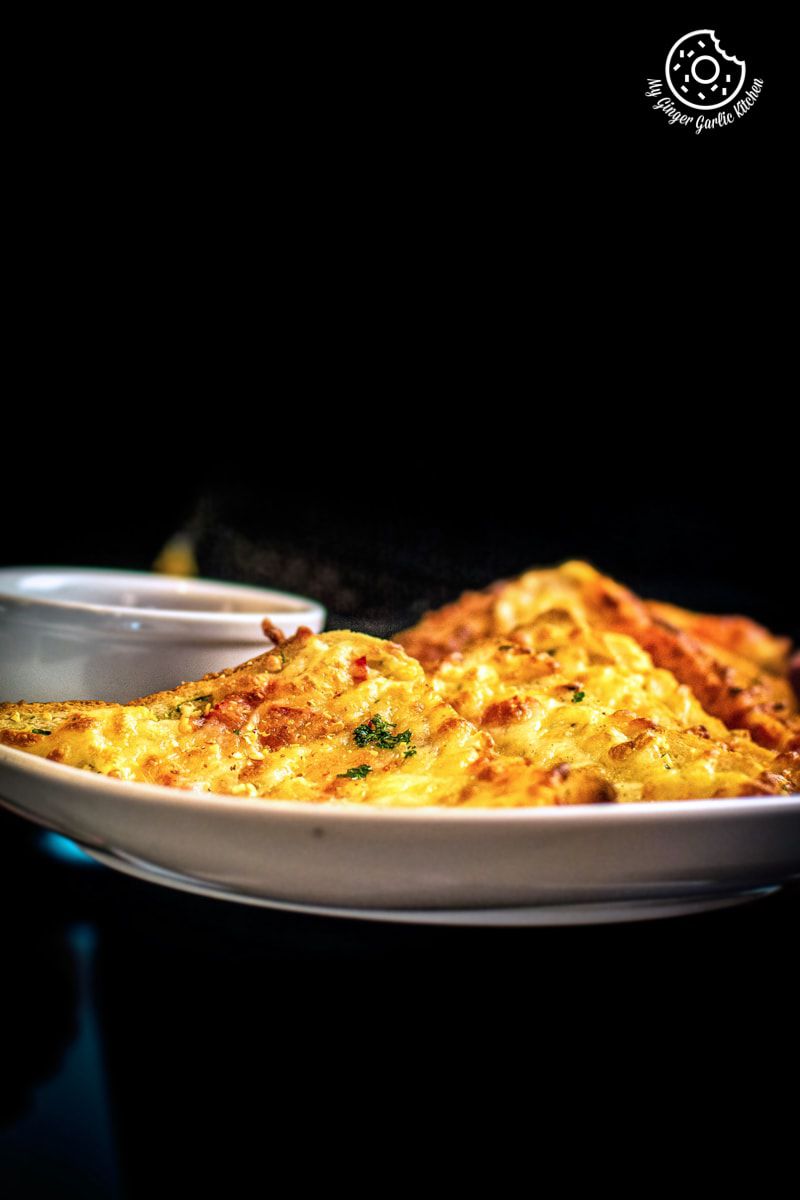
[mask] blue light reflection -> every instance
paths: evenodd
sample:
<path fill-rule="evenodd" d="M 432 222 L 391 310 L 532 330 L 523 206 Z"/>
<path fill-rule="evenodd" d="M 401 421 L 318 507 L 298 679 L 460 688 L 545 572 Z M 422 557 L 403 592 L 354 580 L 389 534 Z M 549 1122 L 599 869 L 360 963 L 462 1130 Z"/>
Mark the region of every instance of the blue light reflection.
<path fill-rule="evenodd" d="M 69 863 L 73 865 L 90 866 L 99 865 L 89 856 L 73 841 L 52 831 L 44 831 L 39 840 L 39 846 L 47 855 L 60 861 Z"/>

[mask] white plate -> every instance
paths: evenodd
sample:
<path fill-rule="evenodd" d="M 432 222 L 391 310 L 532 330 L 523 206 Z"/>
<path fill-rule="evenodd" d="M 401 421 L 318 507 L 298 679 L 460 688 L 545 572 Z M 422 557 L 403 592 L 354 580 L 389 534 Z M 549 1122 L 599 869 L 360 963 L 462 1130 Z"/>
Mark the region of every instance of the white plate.
<path fill-rule="evenodd" d="M 387 809 L 231 798 L 118 781 L 0 746 L 0 795 L 14 811 L 78 841 L 105 863 L 158 882 L 244 902 L 357 917 L 451 923 L 538 924 L 640 919 L 692 911 L 748 899 L 800 874 L 800 796 L 529 809 Z"/>

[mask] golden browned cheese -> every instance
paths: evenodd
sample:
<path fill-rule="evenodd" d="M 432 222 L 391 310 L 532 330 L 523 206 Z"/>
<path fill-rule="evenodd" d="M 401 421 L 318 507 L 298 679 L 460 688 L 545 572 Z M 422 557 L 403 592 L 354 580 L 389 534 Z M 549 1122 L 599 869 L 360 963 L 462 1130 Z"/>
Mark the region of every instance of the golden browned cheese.
<path fill-rule="evenodd" d="M 728 666 L 685 632 L 655 619 L 638 599 L 585 564 L 571 563 L 554 570 L 533 572 L 433 614 L 403 640 L 436 668 L 430 675 L 398 644 L 347 631 L 313 634 L 305 628 L 287 641 L 267 623 L 264 631 L 279 643 L 273 650 L 230 670 L 125 704 L 75 703 L 0 705 L 0 741 L 52 761 L 126 780 L 239 796 L 346 805 L 519 807 L 752 795 L 785 795 L 800 789 L 800 753 L 789 743 L 791 712 L 780 722 L 775 707 L 755 704 L 766 685 L 751 678 L 758 667 L 727 648 L 719 652 L 742 662 Z M 745 677 L 750 706 L 743 709 L 742 725 L 773 735 L 760 746 L 747 729 L 731 730 L 720 717 L 736 697 L 722 703 L 713 683 Z M 663 657 L 654 666 L 649 641 Z"/>
<path fill-rule="evenodd" d="M 800 728 L 796 699 L 785 673 L 788 644 L 745 619 L 705 617 L 675 609 L 670 610 L 684 625 L 671 624 L 628 589 L 583 562 L 569 562 L 558 568 L 527 572 L 515 580 L 497 584 L 479 593 L 467 593 L 458 601 L 426 616 L 415 627 L 397 635 L 397 640 L 431 671 L 450 653 L 471 646 L 483 636 L 504 635 L 548 611 L 560 610 L 587 627 L 628 634 L 647 650 L 656 666 L 671 670 L 679 681 L 688 685 L 708 711 L 730 727 L 748 730 L 755 741 L 767 748 L 790 751 L 800 749 Z"/>
<path fill-rule="evenodd" d="M 591 765 L 610 783 L 619 801 L 664 800 L 762 794 L 789 794 L 800 788 L 800 754 L 779 755 L 754 743 L 748 732 L 731 730 L 704 710 L 692 692 L 669 671 L 655 668 L 649 655 L 629 636 L 592 629 L 563 610 L 552 610 L 508 635 L 484 639 L 444 660 L 431 678 L 434 688 L 471 722 L 490 733 L 500 752 L 526 758 L 546 770 L 565 763 L 573 769 Z"/>
<path fill-rule="evenodd" d="M 645 605 L 654 618 L 690 634 L 708 646 L 713 646 L 723 659 L 743 670 L 751 669 L 754 675 L 763 672 L 786 679 L 791 643 L 789 638 L 776 636 L 759 623 L 740 615 L 717 615 L 697 613 L 664 602 L 649 600 Z"/>
<path fill-rule="evenodd" d="M 585 581 L 582 589 L 591 620 L 601 627 L 628 633 L 648 651 L 657 665 L 672 670 L 678 679 L 689 685 L 706 708 L 731 728 L 748 730 L 756 742 L 765 747 L 789 751 L 800 749 L 800 722 L 795 701 L 787 680 L 761 671 L 754 675 L 749 664 L 745 669 L 731 660 L 731 655 L 689 633 L 653 616 L 644 603 L 629 590 L 594 571 Z"/>
<path fill-rule="evenodd" d="M 586 620 L 586 610 L 576 581 L 561 568 L 528 571 L 516 580 L 496 582 L 480 592 L 466 591 L 457 601 L 427 613 L 414 627 L 394 635 L 395 639 L 428 670 L 435 669 L 447 655 L 470 646 L 483 637 L 506 634 L 549 610 L 560 609 Z"/>
<path fill-rule="evenodd" d="M 539 769 L 523 759 L 499 755 L 488 736 L 465 720 L 427 683 L 422 667 L 394 643 L 342 630 L 317 636 L 304 629 L 274 650 L 234 669 L 127 704 L 77 703 L 0 705 L 0 741 L 51 760 L 118 778 L 238 796 L 344 804 L 502 806 L 529 806 L 613 801 L 614 792 L 596 770 Z"/>

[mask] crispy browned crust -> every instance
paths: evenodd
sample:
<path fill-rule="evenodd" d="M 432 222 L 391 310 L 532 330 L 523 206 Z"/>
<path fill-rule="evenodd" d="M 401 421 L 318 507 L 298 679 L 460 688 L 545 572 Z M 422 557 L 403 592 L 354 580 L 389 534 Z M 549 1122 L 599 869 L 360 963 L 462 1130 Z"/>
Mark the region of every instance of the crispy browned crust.
<path fill-rule="evenodd" d="M 287 640 L 286 634 L 268 618 L 265 617 L 261 623 L 262 630 L 266 637 L 272 640 L 276 646 L 279 646 Z"/>
<path fill-rule="evenodd" d="M 791 658 L 789 665 L 789 679 L 798 700 L 800 702 L 800 651 Z"/>
<path fill-rule="evenodd" d="M 652 616 L 688 633 L 705 643 L 709 643 L 735 656 L 740 660 L 748 661 L 761 670 L 780 676 L 786 676 L 791 644 L 790 638 L 777 636 L 754 620 L 740 615 L 718 615 L 698 613 L 658 601 L 647 601 L 646 605 Z"/>
<path fill-rule="evenodd" d="M 670 670 L 683 683 L 689 686 L 705 708 L 731 728 L 747 729 L 757 743 L 770 749 L 787 751 L 800 749 L 800 721 L 788 709 L 783 690 L 777 693 L 771 683 L 721 660 L 709 646 L 687 632 L 653 616 L 647 605 L 628 589 L 605 576 L 597 575 L 584 585 L 584 596 L 591 619 L 599 626 L 632 636 L 651 656 L 656 666 Z"/>
<path fill-rule="evenodd" d="M 418 660 L 427 671 L 433 670 L 451 653 L 459 651 L 479 640 L 496 632 L 493 616 L 493 605 L 495 597 L 502 592 L 506 585 L 502 580 L 481 591 L 467 591 L 456 601 L 439 609 L 426 612 L 416 626 L 394 635 L 394 640 L 404 648 L 407 653 Z"/>
<path fill-rule="evenodd" d="M 84 701 L 0 703 L 0 743 L 22 748 L 39 740 L 39 736 L 25 731 L 25 726 L 35 721 L 48 726 L 59 724 L 68 718 L 73 721 L 99 710 L 143 706 L 149 708 L 156 716 L 163 715 L 182 701 L 194 699 L 205 690 L 204 686 L 226 681 L 235 687 L 237 676 L 245 678 L 278 668 L 280 657 L 273 662 L 275 654 L 280 655 L 280 649 L 276 648 L 236 666 L 203 676 L 200 680 L 187 682 L 172 690 L 155 693 L 117 705 L 98 701 Z M 300 627 L 290 641 L 293 646 L 299 645 L 313 635 L 307 627 Z M 283 645 L 289 644 L 284 637 Z"/>
<path fill-rule="evenodd" d="M 655 602 L 646 603 L 628 589 L 584 563 L 567 563 L 554 574 L 562 575 L 589 625 L 630 635 L 649 652 L 656 666 L 671 670 L 681 682 L 690 687 L 706 709 L 731 728 L 747 729 L 758 744 L 774 750 L 800 750 L 800 720 L 787 673 L 788 639 L 777 637 L 749 618 L 702 615 Z M 533 593 L 541 572 L 531 572 L 513 581 L 497 583 L 481 592 L 466 592 L 458 601 L 426 614 L 416 626 L 397 635 L 396 640 L 429 671 L 434 671 L 449 654 L 466 649 L 483 637 L 509 632 L 508 612 L 501 612 L 504 603 L 520 606 L 520 622 L 531 619 L 529 611 L 523 618 L 526 593 Z"/>
<path fill-rule="evenodd" d="M 117 707 L 100 701 L 80 701 L 50 702 L 46 704 L 39 702 L 27 702 L 21 701 L 17 703 L 5 702 L 0 704 L 0 723 L 12 714 L 18 715 L 22 723 L 40 717 L 45 713 L 54 720 L 59 720 L 72 714 L 77 710 L 95 710 L 101 708 Z"/>
<path fill-rule="evenodd" d="M 683 630 L 703 653 L 711 657 L 720 667 L 729 669 L 737 678 L 736 685 L 745 689 L 762 688 L 764 702 L 769 703 L 780 717 L 791 717 L 798 712 L 797 695 L 793 689 L 788 670 L 788 661 L 781 673 L 774 673 L 755 657 L 739 654 L 715 641 L 702 637 L 691 629 Z M 656 617 L 666 626 L 675 629 L 671 622 L 661 617 Z M 654 614 L 654 606 L 648 602 L 647 609 Z M 709 617 L 708 622 L 725 619 Z M 753 647 L 753 651 L 761 657 L 757 649 Z"/>
<path fill-rule="evenodd" d="M 163 706 L 172 707 L 181 700 L 191 699 L 204 689 L 201 685 L 218 681 L 230 680 L 237 675 L 246 676 L 272 670 L 275 654 L 280 655 L 280 649 L 275 649 L 262 654 L 234 667 L 228 668 L 216 673 L 209 673 L 199 680 L 184 683 L 172 690 L 155 693 L 128 702 L 129 705 L 142 705 L 151 709 L 157 714 Z M 300 626 L 291 639 L 283 638 L 283 645 L 288 648 L 300 645 L 314 634 L 308 627 Z M 279 662 L 275 662 L 276 669 Z"/>
<path fill-rule="evenodd" d="M 241 665 L 123 705 L 83 702 L 1 705 L 0 742 L 61 762 L 129 780 L 187 789 L 208 781 L 207 764 L 222 761 L 225 774 L 238 759 L 234 788 L 221 787 L 221 794 L 236 794 L 253 786 L 257 795 L 272 796 L 274 787 L 257 790 L 273 754 L 302 745 L 308 752 L 292 765 L 292 757 L 282 760 L 301 782 L 315 759 L 318 785 L 313 797 L 280 793 L 279 798 L 370 803 L 372 787 L 379 792 L 375 804 L 392 798 L 392 790 L 380 790 L 381 781 L 401 780 L 395 794 L 406 787 L 400 774 L 406 755 L 375 759 L 363 792 L 354 792 L 354 782 L 341 768 L 371 755 L 373 749 L 353 749 L 351 703 L 363 716 L 363 672 L 350 670 L 372 654 L 375 683 L 395 681 L 395 716 L 405 707 L 420 722 L 419 743 L 409 758 L 413 765 L 430 753 L 432 770 L 418 778 L 424 803 L 486 807 L 519 807 L 610 803 L 618 799 L 614 787 L 593 766 L 559 763 L 540 768 L 523 756 L 500 755 L 489 735 L 469 724 L 436 694 L 417 665 L 410 663 L 397 644 L 343 631 L 315 636 L 303 628 L 276 649 Z M 139 760 L 136 755 L 137 718 L 146 727 L 173 713 L 187 699 L 207 702 L 181 716 L 163 746 Z M 312 664 L 302 661 L 303 646 L 312 638 L 317 643 Z M 100 730 L 98 743 L 69 736 Z M 243 741 L 239 736 L 255 712 L 259 714 Z M 337 644 L 345 646 L 345 656 L 336 657 Z M 52 727 L 43 733 L 24 725 Z M 108 748 L 121 750 L 121 756 L 107 755 Z M 180 739 L 180 755 L 175 754 L 175 738 Z M 434 799 L 424 799 L 431 787 Z M 146 712 L 129 712 L 140 705 Z"/>

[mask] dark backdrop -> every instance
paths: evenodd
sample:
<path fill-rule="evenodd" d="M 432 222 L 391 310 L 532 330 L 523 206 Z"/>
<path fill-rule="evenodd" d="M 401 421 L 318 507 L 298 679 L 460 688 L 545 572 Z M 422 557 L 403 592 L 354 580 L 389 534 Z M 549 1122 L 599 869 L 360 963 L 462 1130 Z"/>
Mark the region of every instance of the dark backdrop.
<path fill-rule="evenodd" d="M 367 476 L 353 488 L 333 480 L 320 496 L 286 504 L 282 521 L 270 520 L 271 500 L 250 488 L 231 489 L 200 505 L 198 552 L 213 574 L 280 580 L 282 563 L 294 570 L 298 587 L 323 595 L 335 623 L 353 623 L 386 635 L 412 621 L 427 607 L 445 602 L 463 589 L 571 557 L 585 557 L 645 593 L 723 612 L 730 606 L 799 633 L 797 604 L 786 581 L 794 558 L 792 512 L 781 504 L 777 485 L 771 497 L 735 496 L 736 483 L 714 475 L 714 468 L 691 468 L 692 446 L 676 444 L 662 459 L 640 443 L 614 449 L 597 442 L 591 452 L 571 445 L 568 429 L 548 431 L 533 401 L 528 412 L 472 436 L 467 447 L 453 439 L 441 470 L 434 455 L 415 465 L 413 445 L 396 444 L 397 460 L 376 463 L 376 481 L 384 475 L 384 486 L 374 487 Z M 519 454 L 518 436 L 528 443 Z"/>
<path fill-rule="evenodd" d="M 755 7 L 678 5 L 662 10 L 536 14 L 533 23 L 396 19 L 389 30 L 337 21 L 271 32 L 277 62 L 210 77 L 189 57 L 154 88 L 125 89 L 112 112 L 99 107 L 40 156 L 49 186 L 30 189 L 17 240 L 22 260 L 10 339 L 21 371 L 2 431 L 9 484 L 0 555 L 5 562 L 75 562 L 147 567 L 170 532 L 191 522 L 204 572 L 319 594 L 337 623 L 387 633 L 461 590 L 531 566 L 581 555 L 646 593 L 718 611 L 740 609 L 798 636 L 792 581 L 796 559 L 797 422 L 786 277 L 791 234 L 792 75 L 776 20 Z M 731 127 L 701 135 L 669 125 L 643 94 L 674 40 L 701 22 L 766 85 L 753 110 Z"/>
<path fill-rule="evenodd" d="M 795 112 L 789 38 L 774 10 L 678 5 L 534 10 L 517 23 L 504 13 L 439 19 L 391 10 L 384 21 L 303 14 L 296 29 L 212 29 L 149 30 L 142 50 L 124 61 L 136 29 L 90 59 L 68 54 L 68 78 L 50 95 L 37 75 L 15 103 L 11 122 L 34 115 L 26 165 L 14 174 L 7 397 L 1 429 L 4 476 L 1 561 L 148 567 L 168 536 L 189 523 L 204 572 L 318 594 L 338 622 L 385 634 L 461 590 L 534 565 L 582 555 L 645 593 L 718 611 L 741 610 L 797 637 L 797 442 L 789 254 Z M 69 932 L 86 924 L 96 934 L 92 982 L 118 1173 L 128 1195 L 150 1195 L 154 1177 L 191 1186 L 250 1167 L 253 1178 L 365 1182 L 511 1178 L 519 1171 L 610 1174 L 610 1122 L 664 1175 L 702 1112 L 724 1113 L 725 1146 L 704 1148 L 716 1174 L 761 1144 L 752 1126 L 776 1080 L 796 1073 L 791 953 L 796 938 L 797 894 L 741 909 L 643 925 L 549 930 L 422 930 L 338 922 L 228 906 L 45 858 L 35 828 L 4 812 L 0 886 L 6 920 L 3 1106 L 13 1121 L 42 1113 L 48 1080 L 53 1126 L 12 1124 L 0 1171 L 25 1167 L 10 1194 L 36 1194 L 34 1167 L 67 1196 L 70 1117 L 95 1137 L 102 1109 L 60 1074 L 62 1057 L 90 1008 L 73 975 Z M 674 40 L 706 24 L 766 82 L 757 106 L 734 127 L 700 136 L 670 126 L 642 95 Z M 97 1164 L 80 1145 L 70 1161 L 91 1172 Z M 770 1147 L 782 1144 L 769 1103 Z"/>
<path fill-rule="evenodd" d="M 35 492 L 24 500 L 24 516 L 5 531 L 4 561 L 109 565 L 148 569 L 170 535 L 188 529 L 195 542 L 200 570 L 211 577 L 252 582 L 318 597 L 330 608 L 330 627 L 353 627 L 385 636 L 414 621 L 424 609 L 529 567 L 581 556 L 645 594 L 712 611 L 741 611 L 797 638 L 800 630 L 794 582 L 797 558 L 793 452 L 786 409 L 776 405 L 769 429 L 755 401 L 733 403 L 716 430 L 669 405 L 633 401 L 625 408 L 608 396 L 550 398 L 532 381 L 529 400 L 513 404 L 499 397 L 443 400 L 438 414 L 410 401 L 399 410 L 387 402 L 376 428 L 366 406 L 340 407 L 274 437 L 247 435 L 251 445 L 239 479 L 216 475 L 214 438 L 196 437 L 190 449 L 176 438 L 161 445 L 159 462 L 148 461 L 147 443 L 108 470 L 88 456 L 72 457 L 58 488 Z M 607 415 L 607 428 L 597 429 L 597 410 Z"/>

